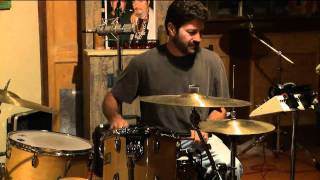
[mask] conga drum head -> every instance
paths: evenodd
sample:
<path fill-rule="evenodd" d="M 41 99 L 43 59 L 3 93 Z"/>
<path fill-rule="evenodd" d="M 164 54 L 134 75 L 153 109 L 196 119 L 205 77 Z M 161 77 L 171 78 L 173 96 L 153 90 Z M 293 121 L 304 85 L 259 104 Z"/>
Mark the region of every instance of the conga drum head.
<path fill-rule="evenodd" d="M 18 131 L 9 133 L 9 138 L 10 144 L 27 151 L 51 155 L 56 156 L 66 156 L 75 155 L 88 154 L 88 150 L 92 149 L 92 145 L 87 141 L 81 138 L 74 136 L 66 134 L 54 132 L 42 131 Z"/>

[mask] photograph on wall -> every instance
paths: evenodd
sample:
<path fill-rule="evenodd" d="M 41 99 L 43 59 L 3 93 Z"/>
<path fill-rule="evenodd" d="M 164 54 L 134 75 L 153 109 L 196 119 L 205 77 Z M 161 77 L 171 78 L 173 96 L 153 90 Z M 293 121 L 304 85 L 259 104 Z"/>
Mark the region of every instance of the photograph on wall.
<path fill-rule="evenodd" d="M 155 5 L 154 0 L 105 0 L 105 14 L 106 22 L 110 25 L 116 23 L 120 23 L 122 26 L 126 24 L 126 25 L 130 24 L 135 26 L 136 31 L 135 33 L 121 34 L 120 37 L 120 45 L 124 48 L 144 48 L 148 43 L 156 40 L 157 38 L 155 15 Z M 117 40 L 115 36 L 111 34 L 106 37 L 107 39 L 107 47 L 114 49 L 116 48 Z M 121 11 L 116 11 L 118 5 L 120 10 Z"/>
<path fill-rule="evenodd" d="M 0 10 L 9 10 L 11 7 L 11 0 L 0 0 Z"/>

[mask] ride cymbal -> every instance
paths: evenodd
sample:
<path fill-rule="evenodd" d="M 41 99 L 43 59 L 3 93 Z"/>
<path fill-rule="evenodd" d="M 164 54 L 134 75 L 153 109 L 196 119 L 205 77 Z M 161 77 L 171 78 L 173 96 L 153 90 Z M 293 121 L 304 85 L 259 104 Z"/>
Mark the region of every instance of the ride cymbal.
<path fill-rule="evenodd" d="M 46 106 L 41 105 L 33 102 L 22 99 L 19 96 L 12 92 L 8 91 L 7 91 L 0 89 L 0 102 L 10 104 L 21 107 L 23 107 L 35 110 L 51 113 L 55 112 L 50 108 Z"/>
<path fill-rule="evenodd" d="M 227 135 L 248 135 L 261 134 L 273 131 L 276 128 L 272 124 L 264 122 L 254 120 L 238 119 L 233 120 L 229 119 L 224 119 L 226 120 L 206 121 L 200 122 L 199 126 L 202 131 L 207 132 L 219 133 Z"/>
<path fill-rule="evenodd" d="M 170 105 L 180 106 L 199 107 L 239 107 L 250 106 L 251 104 L 252 103 L 246 101 L 235 99 L 218 97 L 206 96 L 196 93 L 185 93 L 187 94 L 175 95 L 162 95 L 146 96 L 140 97 L 140 100 L 144 102 L 159 104 Z"/>

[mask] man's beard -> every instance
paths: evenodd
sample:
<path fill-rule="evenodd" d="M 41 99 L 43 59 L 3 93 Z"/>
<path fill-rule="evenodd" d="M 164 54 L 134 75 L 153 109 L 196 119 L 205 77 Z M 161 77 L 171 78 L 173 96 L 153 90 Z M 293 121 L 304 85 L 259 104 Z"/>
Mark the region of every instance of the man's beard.
<path fill-rule="evenodd" d="M 176 46 L 183 54 L 187 55 L 194 54 L 198 52 L 200 48 L 200 42 L 196 41 L 191 42 L 187 44 L 183 43 L 179 38 L 178 34 L 174 37 L 173 38 L 173 42 Z"/>

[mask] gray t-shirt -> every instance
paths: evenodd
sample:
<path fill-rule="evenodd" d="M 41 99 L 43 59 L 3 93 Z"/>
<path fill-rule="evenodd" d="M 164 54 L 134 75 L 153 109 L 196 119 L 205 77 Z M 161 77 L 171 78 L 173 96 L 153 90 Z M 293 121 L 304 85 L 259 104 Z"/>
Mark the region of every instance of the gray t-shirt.
<path fill-rule="evenodd" d="M 111 91 L 117 100 L 130 103 L 138 96 L 163 95 L 175 95 L 189 92 L 189 85 L 195 85 L 200 87 L 199 92 L 204 95 L 219 97 L 229 97 L 228 84 L 224 67 L 222 62 L 216 53 L 203 48 L 201 48 L 197 54 L 183 57 L 175 57 L 168 52 L 165 44 L 135 57 L 131 60 L 128 66 L 120 76 Z M 142 124 L 153 127 L 167 128 L 179 133 L 188 133 L 191 127 L 191 123 L 189 117 L 193 107 L 184 107 L 163 105 L 141 102 L 140 104 Z M 208 114 L 208 108 L 197 108 L 202 119 L 205 120 Z"/>

